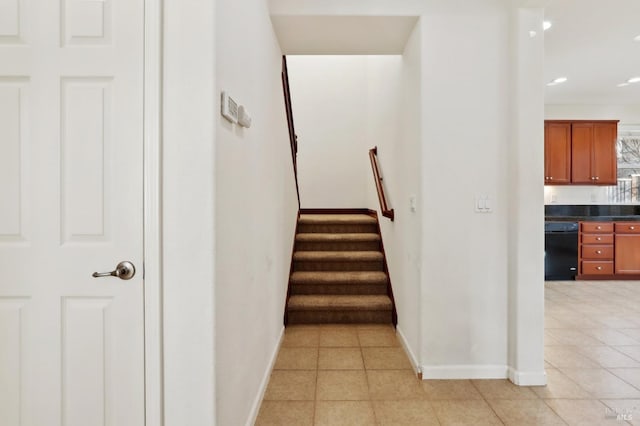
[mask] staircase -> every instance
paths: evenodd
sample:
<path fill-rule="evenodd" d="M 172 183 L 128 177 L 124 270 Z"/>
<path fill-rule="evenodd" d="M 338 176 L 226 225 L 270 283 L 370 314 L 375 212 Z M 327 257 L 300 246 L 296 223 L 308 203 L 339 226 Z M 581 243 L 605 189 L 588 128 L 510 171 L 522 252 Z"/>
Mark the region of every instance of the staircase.
<path fill-rule="evenodd" d="M 311 214 L 304 213 L 299 216 L 293 256 L 285 321 L 289 324 L 343 323 L 395 323 L 395 313 L 390 291 L 389 282 L 377 218 L 367 214 L 343 214 L 339 213 Z"/>

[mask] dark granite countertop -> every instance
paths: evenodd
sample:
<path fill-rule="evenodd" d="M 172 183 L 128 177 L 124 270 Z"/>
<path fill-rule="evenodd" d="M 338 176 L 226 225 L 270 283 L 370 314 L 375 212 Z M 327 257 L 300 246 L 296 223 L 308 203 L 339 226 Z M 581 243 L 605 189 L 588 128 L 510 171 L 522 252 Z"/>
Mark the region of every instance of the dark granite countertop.
<path fill-rule="evenodd" d="M 569 222 L 592 221 L 600 221 L 604 222 L 611 221 L 640 221 L 640 215 L 629 215 L 625 216 L 545 216 L 545 221 Z"/>
<path fill-rule="evenodd" d="M 612 205 L 558 205 L 552 204 L 545 206 L 545 221 L 551 221 L 564 222 L 569 221 L 573 222 L 586 221 L 640 221 L 640 205 L 626 205 L 622 204 Z"/>

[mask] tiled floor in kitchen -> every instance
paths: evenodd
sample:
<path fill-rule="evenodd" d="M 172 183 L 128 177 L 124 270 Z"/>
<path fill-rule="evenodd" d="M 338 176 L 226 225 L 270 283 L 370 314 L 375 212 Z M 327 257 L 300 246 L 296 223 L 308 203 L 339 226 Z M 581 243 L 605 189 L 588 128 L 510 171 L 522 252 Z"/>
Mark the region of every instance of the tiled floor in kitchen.
<path fill-rule="evenodd" d="M 518 387 L 505 380 L 417 380 L 391 326 L 293 326 L 288 328 L 257 419 L 257 425 L 501 425 L 640 425 L 640 282 L 584 282 L 548 282 L 545 286 L 545 361 L 548 383 L 547 387 Z"/>

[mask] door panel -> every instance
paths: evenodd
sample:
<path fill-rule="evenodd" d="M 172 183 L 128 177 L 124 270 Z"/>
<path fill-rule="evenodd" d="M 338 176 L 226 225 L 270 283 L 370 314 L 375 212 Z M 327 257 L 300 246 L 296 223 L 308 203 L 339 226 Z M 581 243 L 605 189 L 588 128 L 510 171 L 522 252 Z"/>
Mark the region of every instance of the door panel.
<path fill-rule="evenodd" d="M 594 125 L 594 141 L 593 146 L 594 152 L 593 159 L 594 159 L 593 170 L 598 184 L 617 184 L 617 157 L 616 152 L 617 124 L 613 123 L 598 123 Z"/>
<path fill-rule="evenodd" d="M 11 77 L 0 77 L 0 129 L 2 129 L 2 143 L 0 143 L 0 202 L 0 242 L 17 242 L 24 241 L 27 222 L 25 207 L 26 187 L 24 155 L 27 133 L 26 125 L 27 91 L 28 79 Z"/>
<path fill-rule="evenodd" d="M 593 138 L 593 124 L 574 123 L 572 126 L 572 183 L 593 184 L 592 163 L 592 158 L 593 152 L 592 148 Z"/>
<path fill-rule="evenodd" d="M 571 125 L 568 123 L 545 123 L 545 184 L 550 184 L 569 183 L 571 178 Z"/>
<path fill-rule="evenodd" d="M 142 248 L 143 5 L 142 0 L 98 1 L 0 0 L 0 200 L 0 328 L 0 426 L 144 425 L 143 253 Z M 138 269 L 134 279 L 92 278 L 92 272 L 112 271 L 120 260 L 132 261 Z"/>
<path fill-rule="evenodd" d="M 640 235 L 628 234 L 615 234 L 615 274 L 640 274 Z"/>
<path fill-rule="evenodd" d="M 63 78 L 61 94 L 61 132 L 62 202 L 62 244 L 73 242 L 95 242 L 108 240 L 111 214 L 104 210 L 112 205 L 112 200 L 104 199 L 110 195 L 110 180 L 108 162 L 112 145 L 111 134 L 112 121 L 110 105 L 112 101 L 112 80 L 103 78 Z"/>

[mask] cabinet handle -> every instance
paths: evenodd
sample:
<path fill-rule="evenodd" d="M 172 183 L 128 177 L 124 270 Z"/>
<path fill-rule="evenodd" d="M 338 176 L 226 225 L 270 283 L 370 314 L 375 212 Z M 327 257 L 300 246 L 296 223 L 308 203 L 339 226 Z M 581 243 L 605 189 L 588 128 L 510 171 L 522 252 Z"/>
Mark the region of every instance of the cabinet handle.
<path fill-rule="evenodd" d="M 597 176 L 596 175 L 595 180 L 599 180 L 599 177 Z"/>
<path fill-rule="evenodd" d="M 547 179 L 552 180 L 553 180 L 553 177 L 551 176 Z"/>
<path fill-rule="evenodd" d="M 597 242 L 598 241 L 601 241 L 603 239 L 600 237 L 596 237 Z"/>
<path fill-rule="evenodd" d="M 601 270 L 604 268 L 601 266 L 597 266 L 596 268 L 597 270 Z"/>
<path fill-rule="evenodd" d="M 595 176 L 594 178 L 592 175 L 591 180 L 595 180 Z"/>
<path fill-rule="evenodd" d="M 630 230 L 634 230 L 636 228 L 634 226 L 630 226 L 629 228 Z"/>
<path fill-rule="evenodd" d="M 601 230 L 602 229 L 601 226 L 596 226 L 597 231 L 598 230 Z"/>
<path fill-rule="evenodd" d="M 602 251 L 601 250 L 597 250 L 596 253 L 597 254 L 602 254 Z"/>

